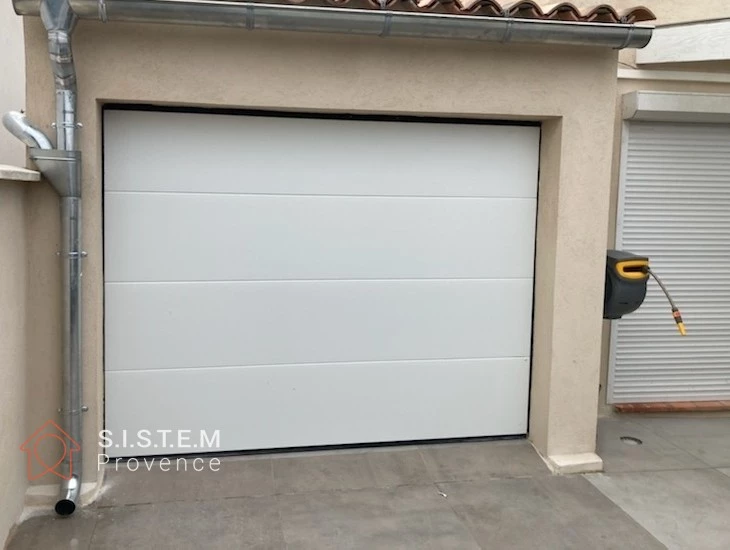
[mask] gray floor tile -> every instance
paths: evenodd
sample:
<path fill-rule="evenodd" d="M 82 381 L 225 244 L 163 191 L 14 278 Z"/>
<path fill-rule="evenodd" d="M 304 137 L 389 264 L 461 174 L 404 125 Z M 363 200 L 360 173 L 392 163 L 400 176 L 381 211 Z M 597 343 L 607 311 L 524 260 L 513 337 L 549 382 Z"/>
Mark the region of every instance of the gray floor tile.
<path fill-rule="evenodd" d="M 160 470 L 158 462 L 149 469 L 143 466 L 132 472 L 121 463 L 118 467 L 107 466 L 103 493 L 98 506 L 113 506 L 174 501 L 208 500 L 222 498 L 273 495 L 272 467 L 270 459 L 234 457 L 222 458 L 218 471 L 211 471 L 207 466 L 200 472 L 193 470 L 192 458 L 187 460 L 187 471 L 181 462 L 178 469 L 174 458 L 168 472 Z"/>
<path fill-rule="evenodd" d="M 360 549 L 375 550 L 379 549 L 396 550 L 400 549 L 467 550 L 479 548 L 468 530 L 458 519 L 445 499 L 439 495 L 434 486 L 426 487 L 401 487 L 393 489 L 378 489 L 278 496 L 285 541 L 288 549 L 337 550 Z"/>
<path fill-rule="evenodd" d="M 173 502 L 126 506 L 101 509 L 91 545 L 92 550 L 147 549 L 164 550 L 196 550 L 201 548 L 228 550 L 232 548 L 261 549 L 285 549 L 279 516 L 274 497 L 253 497 L 249 498 L 191 502 Z"/>
<path fill-rule="evenodd" d="M 92 541 L 94 550 L 104 550 L 118 548 L 153 548 L 159 544 L 160 530 L 166 527 L 159 521 L 160 507 L 165 506 L 170 506 L 175 503 L 165 503 L 161 504 L 152 504 L 134 505 L 100 509 L 96 528 Z"/>
<path fill-rule="evenodd" d="M 17 529 L 5 550 L 63 550 L 67 549 L 84 550 L 90 548 L 91 538 L 97 521 L 95 509 L 79 509 L 72 516 L 63 518 L 55 515 L 41 516 L 31 518 L 21 524 Z"/>
<path fill-rule="evenodd" d="M 641 425 L 670 440 L 675 436 L 725 436 L 730 437 L 730 416 L 723 413 L 700 414 L 699 413 L 686 414 L 640 415 L 631 415 L 626 418 Z"/>
<path fill-rule="evenodd" d="M 367 453 L 367 459 L 372 470 L 378 487 L 395 487 L 403 485 L 429 485 L 432 480 L 421 453 L 416 447 L 402 449 L 374 450 Z"/>
<path fill-rule="evenodd" d="M 548 474 L 548 469 L 530 444 L 526 440 L 498 441 L 422 446 L 421 451 L 434 481 L 454 481 L 486 479 L 497 477 L 515 477 Z"/>
<path fill-rule="evenodd" d="M 233 457 L 222 460 L 219 472 L 207 472 L 205 476 L 197 477 L 196 482 L 200 485 L 199 494 L 216 498 L 232 498 L 256 496 L 269 496 L 274 494 L 273 468 L 272 459 L 252 457 Z"/>
<path fill-rule="evenodd" d="M 667 470 L 689 468 L 707 468 L 706 464 L 696 457 L 655 433 L 644 426 L 622 418 L 599 418 L 597 452 L 604 461 L 604 472 Z M 621 441 L 621 436 L 628 436 L 640 439 L 644 443 L 640 445 L 629 445 Z"/>
<path fill-rule="evenodd" d="M 730 546 L 730 513 L 728 513 L 730 500 L 730 479 L 715 470 L 698 470 L 624 473 L 620 474 L 598 474 L 587 476 L 591 483 L 623 509 L 670 549 L 727 550 Z"/>
<path fill-rule="evenodd" d="M 730 467 L 730 435 L 706 435 L 708 436 L 686 437 L 672 437 L 671 442 L 690 453 L 712 467 Z"/>
<path fill-rule="evenodd" d="M 272 459 L 273 465 L 274 486 L 276 494 L 287 494 L 314 491 L 349 490 L 355 489 L 372 488 L 377 486 L 376 480 L 365 452 L 360 451 L 336 454 L 314 454 L 299 456 L 284 456 Z"/>
<path fill-rule="evenodd" d="M 458 515 L 468 526 L 482 548 L 497 549 L 549 549 L 553 550 L 654 549 L 664 548 L 656 539 L 581 477 L 539 476 L 520 479 L 496 479 L 487 481 L 443 483 L 438 486 L 447 496 L 448 501 Z"/>
<path fill-rule="evenodd" d="M 99 506 L 112 506 L 181 500 L 191 500 L 193 496 L 190 486 L 191 476 L 178 472 L 164 472 L 160 471 L 150 472 L 145 469 L 131 472 L 123 468 L 118 471 L 107 467 L 101 496 L 98 502 Z"/>

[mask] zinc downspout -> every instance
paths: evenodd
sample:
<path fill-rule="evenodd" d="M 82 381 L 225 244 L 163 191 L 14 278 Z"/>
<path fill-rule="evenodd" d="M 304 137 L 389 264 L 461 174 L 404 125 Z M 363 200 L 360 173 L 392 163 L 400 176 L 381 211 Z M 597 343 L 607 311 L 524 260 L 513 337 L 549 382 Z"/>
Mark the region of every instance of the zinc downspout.
<path fill-rule="evenodd" d="M 78 18 L 91 20 L 200 25 L 233 27 L 251 30 L 278 30 L 353 34 L 415 38 L 435 38 L 542 44 L 557 44 L 616 48 L 641 48 L 647 45 L 651 38 L 653 27 L 635 24 L 578 22 L 521 18 L 396 11 L 386 9 L 363 9 L 223 0 L 67 0 Z M 20 15 L 39 15 L 39 0 L 13 0 L 15 11 Z"/>
<path fill-rule="evenodd" d="M 60 254 L 63 262 L 64 320 L 68 325 L 64 327 L 63 403 L 61 413 L 64 418 L 64 423 L 69 434 L 79 447 L 79 451 L 73 454 L 73 461 L 71 465 L 71 452 L 67 453 L 64 462 L 65 471 L 71 478 L 62 482 L 55 510 L 59 515 L 69 515 L 75 511 L 80 495 L 83 461 L 83 453 L 80 449 L 82 442 L 82 413 L 84 409 L 82 404 L 81 353 L 81 266 L 83 253 L 81 249 L 81 197 L 61 197 L 61 213 L 63 242 Z"/>
<path fill-rule="evenodd" d="M 31 149 L 31 157 L 60 195 L 61 225 L 61 249 L 59 253 L 62 263 L 63 309 L 63 346 L 62 403 L 60 412 L 64 429 L 80 449 L 82 445 L 82 413 L 85 409 L 82 404 L 81 356 L 81 284 L 83 252 L 81 246 L 81 154 L 76 149 L 76 75 L 71 46 L 71 37 L 77 18 L 67 0 L 41 0 L 40 15 L 48 35 L 48 47 L 55 84 L 56 100 L 56 125 L 57 142 L 55 150 Z M 76 508 L 80 495 L 83 463 L 81 450 L 74 453 L 67 452 L 62 463 L 64 477 L 55 509 L 59 515 L 71 515 Z"/>

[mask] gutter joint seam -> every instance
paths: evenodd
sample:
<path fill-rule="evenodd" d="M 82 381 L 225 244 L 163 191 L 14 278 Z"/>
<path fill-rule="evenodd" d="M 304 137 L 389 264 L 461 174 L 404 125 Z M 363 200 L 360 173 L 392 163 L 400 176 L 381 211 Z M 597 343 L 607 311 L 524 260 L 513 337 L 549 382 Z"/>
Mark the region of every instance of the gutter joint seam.
<path fill-rule="evenodd" d="M 506 23 L 505 32 L 501 41 L 503 43 L 507 43 L 511 40 L 515 22 L 513 17 L 506 18 Z"/>
<path fill-rule="evenodd" d="M 386 11 L 384 14 L 384 18 L 383 29 L 379 36 L 382 38 L 387 38 L 390 34 L 392 25 L 393 13 L 392 11 Z"/>

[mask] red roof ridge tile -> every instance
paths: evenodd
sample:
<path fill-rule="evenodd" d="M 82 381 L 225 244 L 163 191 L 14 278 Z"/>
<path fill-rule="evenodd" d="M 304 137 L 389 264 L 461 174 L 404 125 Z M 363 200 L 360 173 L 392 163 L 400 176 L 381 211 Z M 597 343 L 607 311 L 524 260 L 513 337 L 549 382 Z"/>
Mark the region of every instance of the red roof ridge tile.
<path fill-rule="evenodd" d="M 599 4 L 586 9 L 584 20 L 591 22 L 615 23 L 620 21 L 620 17 L 617 11 L 610 4 Z"/>
<path fill-rule="evenodd" d="M 502 5 L 504 15 L 510 17 L 543 19 L 545 15 L 541 7 L 537 3 L 532 0 L 520 0 L 522 1 L 510 2 Z"/>
<path fill-rule="evenodd" d="M 654 13 L 643 5 L 619 11 L 609 4 L 597 4 L 582 11 L 571 2 L 554 3 L 543 5 L 535 0 L 517 0 L 502 2 L 495 0 L 384 0 L 381 6 L 381 0 L 251 0 L 263 3 L 343 7 L 354 9 L 362 9 L 379 10 L 384 8 L 394 11 L 399 11 L 449 13 L 463 15 L 475 15 L 493 17 L 510 17 L 528 19 L 621 24 L 632 24 L 656 19 Z"/>
<path fill-rule="evenodd" d="M 457 5 L 460 13 L 471 14 L 479 13 L 479 15 L 492 16 L 503 16 L 503 8 L 496 0 L 478 0 L 467 3 L 462 2 L 461 0 L 457 0 Z"/>
<path fill-rule="evenodd" d="M 580 21 L 582 17 L 582 13 L 574 4 L 567 2 L 563 2 L 544 6 L 543 8 L 548 19 L 566 21 Z"/>

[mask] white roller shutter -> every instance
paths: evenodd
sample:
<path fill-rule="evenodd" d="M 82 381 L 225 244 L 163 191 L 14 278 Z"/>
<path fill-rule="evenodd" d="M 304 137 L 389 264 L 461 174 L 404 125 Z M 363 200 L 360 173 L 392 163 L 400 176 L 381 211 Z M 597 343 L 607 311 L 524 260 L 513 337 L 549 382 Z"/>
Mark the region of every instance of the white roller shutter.
<path fill-rule="evenodd" d="M 665 282 L 682 312 L 688 331 L 687 337 L 679 337 L 667 301 L 655 283 L 650 281 L 646 301 L 638 311 L 614 323 L 612 329 L 609 384 L 609 401 L 613 403 L 714 400 L 730 399 L 730 126 L 717 124 L 691 124 L 630 122 L 625 130 L 622 159 L 622 173 L 618 215 L 616 248 L 648 256 L 653 269 Z"/>

